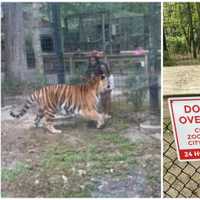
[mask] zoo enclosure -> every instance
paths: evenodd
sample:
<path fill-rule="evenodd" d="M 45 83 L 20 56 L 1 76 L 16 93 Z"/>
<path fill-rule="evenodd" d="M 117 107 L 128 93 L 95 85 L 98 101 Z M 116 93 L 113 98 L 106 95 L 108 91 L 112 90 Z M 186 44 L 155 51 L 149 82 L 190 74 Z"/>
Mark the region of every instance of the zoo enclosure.
<path fill-rule="evenodd" d="M 164 122 L 163 128 L 164 148 L 164 155 L 163 153 L 164 159 L 163 179 L 164 189 L 164 197 L 173 198 L 199 198 L 200 196 L 200 161 L 186 162 L 182 162 L 178 161 L 176 147 L 173 134 L 171 123 L 169 120 L 168 122 Z"/>
<path fill-rule="evenodd" d="M 114 77 L 114 89 L 112 93 L 113 95 L 113 100 L 118 100 L 118 101 L 126 99 L 126 96 L 135 93 L 143 95 L 142 99 L 138 97 L 142 102 L 143 97 L 147 106 L 149 103 L 149 87 L 156 87 L 156 88 L 160 94 L 160 82 L 159 78 L 160 68 L 160 53 L 161 52 L 157 51 L 155 64 L 157 69 L 152 76 L 149 72 L 149 52 L 145 51 L 143 55 L 138 56 L 134 56 L 131 52 L 127 52 L 119 54 L 105 55 L 104 61 L 111 67 L 111 71 Z M 65 73 L 65 82 L 68 83 L 75 83 L 75 84 L 80 82 L 80 75 L 84 75 L 87 69 L 88 59 L 86 55 L 87 53 L 80 54 L 68 53 L 64 53 L 64 66 L 70 67 L 68 73 Z M 44 66 L 47 82 L 54 85 L 57 81 L 56 65 L 58 64 L 55 55 L 48 56 L 48 54 L 44 55 Z M 154 76 L 154 79 L 150 84 L 148 78 Z"/>
<path fill-rule="evenodd" d="M 118 95 L 122 90 L 129 93 L 132 91 L 135 92 L 136 88 L 140 90 L 144 89 L 147 97 L 149 93 L 149 104 L 158 106 L 159 99 L 160 79 L 160 4 L 150 4 L 148 13 L 135 14 L 131 16 L 119 17 L 113 17 L 109 12 L 85 13 L 74 15 L 69 15 L 65 17 L 64 22 L 65 26 L 61 26 L 60 18 L 58 17 L 58 13 L 51 16 L 49 21 L 44 19 L 41 20 L 38 27 L 40 36 L 40 41 L 41 51 L 38 55 L 41 59 L 44 72 L 43 77 L 38 79 L 38 72 L 36 66 L 36 58 L 33 44 L 37 41 L 31 41 L 29 36 L 32 28 L 31 22 L 29 18 L 29 11 L 23 12 L 24 22 L 26 55 L 25 55 L 27 66 L 21 69 L 27 82 L 41 82 L 42 84 L 54 84 L 59 82 L 59 76 L 65 76 L 65 83 L 75 83 L 79 82 L 79 75 L 84 72 L 87 66 L 87 59 L 74 55 L 78 53 L 85 53 L 94 49 L 106 51 L 107 61 L 110 62 L 115 79 L 116 87 L 114 94 Z M 124 56 L 123 51 L 131 51 L 138 47 L 142 47 L 146 51 L 144 56 L 133 57 L 132 53 Z M 8 67 L 5 62 L 7 57 L 5 49 L 6 45 L 2 45 L 2 68 L 3 74 L 6 78 L 6 72 Z M 2 29 L 4 39 L 6 38 L 5 29 L 5 20 L 4 18 Z M 131 84 L 130 78 L 132 75 L 132 80 L 138 79 Z M 58 49 L 58 44 L 64 47 Z M 133 84 L 137 81 L 137 86 Z M 58 32 L 63 33 L 59 36 Z"/>

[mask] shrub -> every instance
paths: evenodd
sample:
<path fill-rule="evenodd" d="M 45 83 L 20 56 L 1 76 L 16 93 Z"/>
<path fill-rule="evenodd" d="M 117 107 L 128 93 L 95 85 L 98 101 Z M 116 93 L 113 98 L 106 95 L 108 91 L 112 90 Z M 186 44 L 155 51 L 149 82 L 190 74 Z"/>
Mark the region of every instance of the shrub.
<path fill-rule="evenodd" d="M 128 96 L 127 100 L 134 105 L 134 109 L 135 111 L 139 111 L 143 108 L 147 93 L 148 87 L 148 80 L 146 76 L 144 74 L 142 70 L 140 72 L 140 70 L 133 73 L 129 74 L 129 76 L 127 80 L 127 85 L 129 89 L 128 92 Z"/>

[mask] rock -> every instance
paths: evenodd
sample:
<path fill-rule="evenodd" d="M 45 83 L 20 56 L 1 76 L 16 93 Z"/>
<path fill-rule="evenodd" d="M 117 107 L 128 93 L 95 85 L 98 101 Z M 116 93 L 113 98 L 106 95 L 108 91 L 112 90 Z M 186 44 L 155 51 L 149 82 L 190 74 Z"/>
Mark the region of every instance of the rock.
<path fill-rule="evenodd" d="M 92 165 L 90 163 L 87 163 L 86 167 L 88 168 Z"/>
<path fill-rule="evenodd" d="M 83 176 L 86 175 L 87 172 L 84 170 L 81 169 L 79 170 L 78 171 L 79 176 Z"/>
<path fill-rule="evenodd" d="M 72 167 L 72 173 L 74 174 L 76 171 L 75 167 Z"/>
<path fill-rule="evenodd" d="M 68 183 L 68 178 L 64 175 L 62 175 L 62 178 L 64 182 L 64 184 Z"/>
<path fill-rule="evenodd" d="M 80 185 L 81 190 L 84 190 L 85 189 L 85 185 Z"/>

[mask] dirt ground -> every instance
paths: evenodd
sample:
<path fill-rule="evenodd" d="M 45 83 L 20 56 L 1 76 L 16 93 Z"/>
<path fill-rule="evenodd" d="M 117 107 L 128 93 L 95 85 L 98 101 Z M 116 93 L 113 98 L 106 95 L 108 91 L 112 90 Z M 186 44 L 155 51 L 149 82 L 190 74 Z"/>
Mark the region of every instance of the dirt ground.
<path fill-rule="evenodd" d="M 2 197 L 160 197 L 160 129 L 156 129 L 148 130 L 139 128 L 138 121 L 144 121 L 148 116 L 146 112 L 142 112 L 136 117 L 136 113 L 132 112 L 129 107 L 113 106 L 113 112 L 112 117 L 102 129 L 96 129 L 94 123 L 78 118 L 74 118 L 57 120 L 58 127 L 64 131 L 60 134 L 51 134 L 43 128 L 33 128 L 34 109 L 30 110 L 24 117 L 18 120 L 12 119 L 9 115 L 10 110 L 22 104 L 22 100 L 8 101 L 6 106 L 2 108 L 1 124 L 2 162 L 1 160 L 2 170 L 1 178 L 2 180 L 2 189 L 1 193 Z"/>
<path fill-rule="evenodd" d="M 164 73 L 163 80 L 163 84 L 164 88 L 163 89 L 164 95 L 169 96 L 186 95 L 184 96 L 195 95 L 199 95 L 200 91 L 199 87 L 198 86 L 199 75 L 200 69 L 200 65 L 189 65 L 185 66 L 176 66 L 164 67 L 163 70 L 163 75 Z"/>

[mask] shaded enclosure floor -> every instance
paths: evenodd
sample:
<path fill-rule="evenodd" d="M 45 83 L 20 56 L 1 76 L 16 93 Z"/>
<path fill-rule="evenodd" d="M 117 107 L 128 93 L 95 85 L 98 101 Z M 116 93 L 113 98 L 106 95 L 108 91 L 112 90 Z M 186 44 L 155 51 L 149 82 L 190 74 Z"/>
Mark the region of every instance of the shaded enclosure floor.
<path fill-rule="evenodd" d="M 113 110 L 112 119 L 107 122 L 104 128 L 100 129 L 96 129 L 94 123 L 78 118 L 57 120 L 58 126 L 63 131 L 62 134 L 51 134 L 43 128 L 33 128 L 34 109 L 30 110 L 22 119 L 16 120 L 11 118 L 8 114 L 11 108 L 22 102 L 12 102 L 12 105 L 2 108 L 2 191 L 2 196 L 7 197 L 160 197 L 160 130 L 145 130 L 139 129 L 138 122 L 146 119 L 148 115 L 144 112 L 137 114 L 131 111 L 128 105 L 122 108 L 118 106 L 113 105 Z"/>

